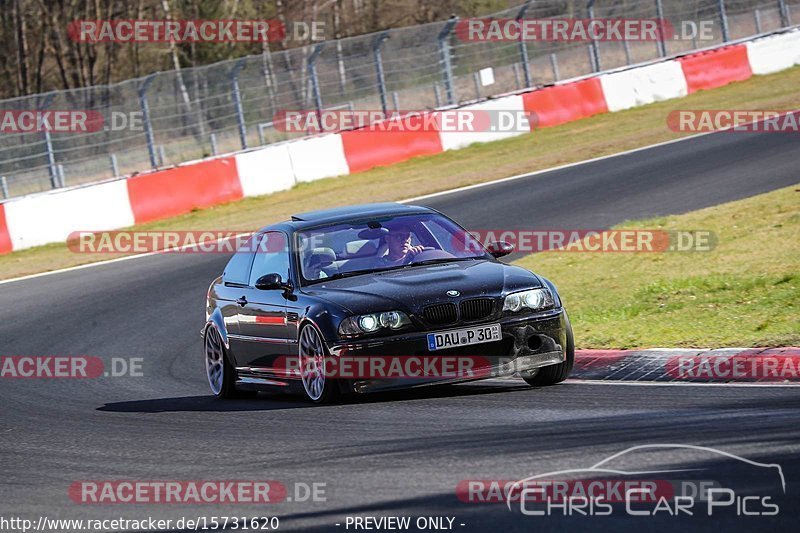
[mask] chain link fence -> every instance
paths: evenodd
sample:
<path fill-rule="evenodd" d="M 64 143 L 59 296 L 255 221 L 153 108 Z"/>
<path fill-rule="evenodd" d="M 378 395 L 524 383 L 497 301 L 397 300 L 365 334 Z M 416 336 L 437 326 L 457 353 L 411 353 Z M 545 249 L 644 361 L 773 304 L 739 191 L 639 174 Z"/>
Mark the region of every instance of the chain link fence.
<path fill-rule="evenodd" d="M 0 199 L 111 178 L 154 168 L 281 141 L 300 134 L 281 132 L 272 121 L 278 111 L 314 109 L 432 109 L 606 70 L 759 34 L 800 22 L 800 0 L 569 0 L 531 2 L 491 15 L 496 18 L 586 18 L 667 19 L 678 31 L 684 22 L 712 21 L 712 38 L 654 41 L 552 42 L 468 42 L 455 36 L 453 20 L 392 30 L 232 60 L 201 67 L 158 73 L 112 85 L 35 95 L 0 102 L 0 110 L 96 110 L 108 121 L 115 113 L 130 117 L 132 112 L 141 114 L 141 128 L 124 128 L 82 133 L 0 133 Z M 485 86 L 479 82 L 478 71 L 492 66 L 495 83 Z"/>

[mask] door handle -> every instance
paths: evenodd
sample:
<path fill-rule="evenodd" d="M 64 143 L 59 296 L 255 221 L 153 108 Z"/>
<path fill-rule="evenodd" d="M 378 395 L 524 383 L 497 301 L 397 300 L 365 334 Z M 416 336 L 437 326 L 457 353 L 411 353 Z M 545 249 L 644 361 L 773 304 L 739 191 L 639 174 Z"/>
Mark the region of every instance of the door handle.
<path fill-rule="evenodd" d="M 246 297 L 243 296 L 239 298 L 236 301 L 237 304 L 242 307 L 246 306 L 248 302 L 247 301 Z"/>

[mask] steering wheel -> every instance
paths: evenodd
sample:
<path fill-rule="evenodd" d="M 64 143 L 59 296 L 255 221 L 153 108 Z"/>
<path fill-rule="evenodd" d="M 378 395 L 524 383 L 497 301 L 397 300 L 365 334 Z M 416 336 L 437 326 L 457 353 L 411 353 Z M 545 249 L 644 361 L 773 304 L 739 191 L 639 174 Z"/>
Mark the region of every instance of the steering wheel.
<path fill-rule="evenodd" d="M 411 262 L 412 263 L 420 261 L 425 261 L 439 259 L 446 259 L 455 258 L 455 256 L 449 252 L 431 247 L 425 247 L 423 251 L 414 256 Z"/>

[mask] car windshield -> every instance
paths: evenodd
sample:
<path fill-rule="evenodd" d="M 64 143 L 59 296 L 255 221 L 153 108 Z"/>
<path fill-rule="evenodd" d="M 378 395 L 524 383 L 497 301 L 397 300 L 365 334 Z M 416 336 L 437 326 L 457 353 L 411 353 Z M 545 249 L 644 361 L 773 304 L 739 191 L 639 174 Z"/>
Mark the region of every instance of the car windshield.
<path fill-rule="evenodd" d="M 457 261 L 488 257 L 486 251 L 468 232 L 446 217 L 432 213 L 378 218 L 356 222 L 350 222 L 315 228 L 298 234 L 298 248 L 300 252 L 302 277 L 307 283 L 373 272 L 402 268 L 414 265 Z"/>

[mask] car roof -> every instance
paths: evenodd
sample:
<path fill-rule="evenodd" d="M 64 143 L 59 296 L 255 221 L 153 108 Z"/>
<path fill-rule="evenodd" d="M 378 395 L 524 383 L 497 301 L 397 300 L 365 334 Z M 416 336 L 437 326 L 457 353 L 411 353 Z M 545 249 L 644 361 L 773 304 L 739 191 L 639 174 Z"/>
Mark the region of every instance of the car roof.
<path fill-rule="evenodd" d="M 312 211 L 292 215 L 291 220 L 264 229 L 272 229 L 299 230 L 315 226 L 343 222 L 351 220 L 381 216 L 392 216 L 414 214 L 434 213 L 435 211 L 427 207 L 402 204 L 390 202 L 377 203 L 346 206 L 329 209 Z"/>

